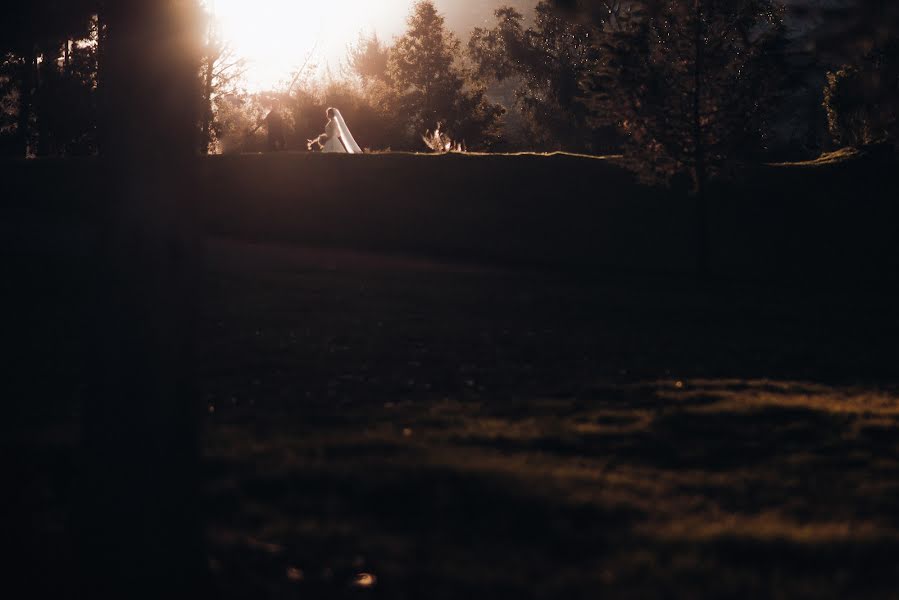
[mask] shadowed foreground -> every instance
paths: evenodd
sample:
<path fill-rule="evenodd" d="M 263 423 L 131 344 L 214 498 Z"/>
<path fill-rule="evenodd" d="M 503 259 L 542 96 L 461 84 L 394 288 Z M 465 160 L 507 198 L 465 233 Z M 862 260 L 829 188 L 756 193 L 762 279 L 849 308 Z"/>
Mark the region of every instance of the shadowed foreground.
<path fill-rule="evenodd" d="M 427 263 L 216 244 L 215 310 L 209 321 L 207 465 L 211 565 L 227 597 L 290 597 L 301 589 L 313 597 L 355 595 L 366 573 L 377 577 L 371 594 L 387 598 L 546 597 L 894 597 L 899 580 L 894 568 L 899 542 L 899 395 L 894 387 L 870 384 L 890 371 L 885 352 L 899 324 L 883 298 L 840 290 L 746 289 L 736 285 L 699 293 L 692 282 L 624 280 L 587 282 L 529 273 L 447 268 Z"/>
<path fill-rule="evenodd" d="M 556 271 L 693 272 L 696 262 L 696 209 L 694 199 L 638 184 L 634 176 L 612 158 L 565 155 L 413 155 L 394 153 L 359 156 L 288 153 L 205 157 L 197 162 L 200 191 L 193 204 L 207 233 L 228 238 L 437 257 L 455 261 L 542 267 Z M 809 163 L 752 167 L 730 183 L 719 182 L 709 191 L 710 268 L 717 275 L 804 282 L 861 280 L 896 283 L 899 270 L 899 209 L 895 159 L 867 153 L 849 151 Z M 74 220 L 96 225 L 106 208 L 91 190 L 106 168 L 100 160 L 0 162 L 9 193 L 4 206 L 13 217 L 32 218 L 35 213 L 70 225 Z"/>
<path fill-rule="evenodd" d="M 453 265 L 367 254 L 215 241 L 209 247 L 201 368 L 206 408 L 204 503 L 210 570 L 218 598 L 354 597 L 411 598 L 766 597 L 895 598 L 899 580 L 894 567 L 899 544 L 899 396 L 894 379 L 895 296 L 874 289 L 722 283 L 706 288 L 681 277 L 570 275 Z M 40 374 L 12 365 L 18 403 L 10 405 L 3 450 L 22 492 L 6 498 L 5 514 L 11 516 L 12 543 L 36 597 L 71 597 L 79 563 L 72 547 L 72 496 L 77 493 L 79 371 L 78 268 L 30 261 L 29 310 L 19 315 L 18 326 L 29 335 L 22 359 L 40 357 Z"/>

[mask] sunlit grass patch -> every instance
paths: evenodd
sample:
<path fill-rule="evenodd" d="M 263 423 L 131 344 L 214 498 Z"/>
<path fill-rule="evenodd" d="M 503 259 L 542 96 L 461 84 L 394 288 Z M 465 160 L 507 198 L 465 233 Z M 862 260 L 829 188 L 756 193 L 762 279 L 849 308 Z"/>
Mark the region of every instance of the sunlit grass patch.
<path fill-rule="evenodd" d="M 787 163 L 778 163 L 777 166 L 804 166 L 808 167 L 823 166 L 838 164 L 855 159 L 859 158 L 862 154 L 859 149 L 852 147 L 846 147 L 830 152 L 824 152 L 817 159 L 799 162 Z"/>
<path fill-rule="evenodd" d="M 847 364 L 845 345 L 828 345 L 831 338 L 862 340 L 856 315 L 847 316 L 841 295 L 735 288 L 699 294 L 689 282 L 577 282 L 553 275 L 463 270 L 389 261 L 372 268 L 316 269 L 285 250 L 244 257 L 246 273 L 221 283 L 220 327 L 212 328 L 209 360 L 218 366 L 204 382 L 220 409 L 208 416 L 206 445 L 213 556 L 222 562 L 221 581 L 232 582 L 241 564 L 280 591 L 301 588 L 317 598 L 350 588 L 360 573 L 371 573 L 383 597 L 474 597 L 487 588 L 502 597 L 584 597 L 585 589 L 615 596 L 656 597 L 674 589 L 689 597 L 845 596 L 854 584 L 888 590 L 894 582 L 879 557 L 898 549 L 899 463 L 895 388 L 864 382 L 853 369 L 880 358 L 871 351 Z M 885 345 L 892 320 L 876 318 L 877 334 Z M 251 539 L 286 548 L 278 557 L 263 552 Z M 890 304 L 871 297 L 872 320 Z M 831 323 L 834 328 L 821 338 L 821 322 Z M 231 545 L 214 541 L 231 531 Z"/>
<path fill-rule="evenodd" d="M 694 542 L 721 539 L 733 539 L 742 538 L 755 541 L 784 541 L 811 545 L 838 542 L 862 542 L 899 541 L 895 531 L 886 530 L 882 524 L 870 520 L 850 521 L 826 521 L 804 522 L 784 516 L 775 511 L 756 514 L 706 514 L 692 517 L 688 516 L 662 524 L 652 523 L 638 528 L 643 534 L 663 539 Z"/>
<path fill-rule="evenodd" d="M 891 428 L 899 425 L 899 397 L 895 390 L 859 387 L 834 387 L 806 382 L 758 380 L 701 380 L 692 380 L 679 388 L 659 390 L 659 396 L 674 402 L 688 401 L 692 399 L 714 397 L 717 401 L 710 405 L 699 405 L 691 410 L 711 413 L 724 410 L 742 411 L 747 413 L 768 408 L 790 408 L 817 411 L 844 419 L 851 425 L 852 433 L 857 434 L 864 429 Z"/>
<path fill-rule="evenodd" d="M 640 577 L 664 578 L 708 568 L 709 561 L 747 576 L 751 571 L 715 549 L 742 544 L 815 548 L 834 544 L 899 545 L 899 529 L 894 519 L 897 464 L 897 445 L 864 437 L 869 422 L 897 434 L 897 396 L 891 391 L 780 380 L 676 379 L 593 386 L 586 399 L 547 396 L 516 400 L 514 410 L 502 411 L 502 402 L 445 397 L 423 402 L 394 402 L 317 410 L 307 425 L 300 418 L 265 423 L 257 437 L 240 425 L 211 426 L 207 451 L 209 459 L 255 465 L 252 470 L 224 469 L 235 485 L 219 488 L 219 494 L 237 494 L 248 516 L 238 537 L 292 549 L 291 564 L 310 560 L 302 544 L 326 544 L 336 565 L 354 552 L 376 557 L 378 583 L 403 581 L 416 569 L 425 569 L 431 578 L 458 586 L 548 585 L 571 589 L 600 585 L 638 589 Z M 594 566 L 569 569 L 551 555 L 552 539 L 569 539 Z M 553 566 L 536 579 L 495 567 L 516 564 Z M 441 563 L 416 564 L 413 557 L 425 545 L 440 543 Z M 836 420 L 805 433 L 810 416 Z M 670 545 L 687 548 L 676 563 L 667 562 Z M 751 575 L 764 590 L 764 569 Z M 222 522 L 214 530 L 227 538 L 228 525 Z"/>

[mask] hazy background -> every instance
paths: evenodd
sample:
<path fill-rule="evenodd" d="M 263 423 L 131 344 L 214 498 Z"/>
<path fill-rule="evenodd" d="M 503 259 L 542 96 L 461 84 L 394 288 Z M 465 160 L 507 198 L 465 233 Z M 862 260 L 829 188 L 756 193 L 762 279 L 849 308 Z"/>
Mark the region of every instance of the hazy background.
<path fill-rule="evenodd" d="M 338 75 L 346 61 L 347 47 L 357 41 L 360 34 L 375 34 L 387 42 L 404 31 L 414 0 L 336 0 L 319 3 L 308 2 L 291 3 L 280 0 L 260 0 L 253 2 L 238 0 L 206 0 L 205 5 L 217 14 L 223 39 L 234 48 L 236 55 L 247 60 L 246 85 L 251 92 L 276 88 L 290 78 L 293 71 L 310 55 L 319 75 Z M 448 28 L 465 41 L 475 27 L 486 26 L 494 22 L 493 13 L 499 6 L 513 6 L 526 15 L 532 14 L 537 1 L 525 0 L 439 0 L 434 4 L 445 17 Z"/>

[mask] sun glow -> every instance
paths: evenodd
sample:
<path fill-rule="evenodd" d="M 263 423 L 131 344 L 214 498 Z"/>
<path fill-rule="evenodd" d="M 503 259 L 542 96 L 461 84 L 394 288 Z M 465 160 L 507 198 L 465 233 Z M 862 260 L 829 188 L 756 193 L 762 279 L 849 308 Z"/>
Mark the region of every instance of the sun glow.
<path fill-rule="evenodd" d="M 413 0 L 206 0 L 205 4 L 218 21 L 222 37 L 231 45 L 238 56 L 247 60 L 248 66 L 246 82 L 249 89 L 255 91 L 274 89 L 286 85 L 294 71 L 312 54 L 312 61 L 322 74 L 328 67 L 336 74 L 347 53 L 347 46 L 355 42 L 361 32 L 376 32 L 385 42 L 403 30 Z"/>

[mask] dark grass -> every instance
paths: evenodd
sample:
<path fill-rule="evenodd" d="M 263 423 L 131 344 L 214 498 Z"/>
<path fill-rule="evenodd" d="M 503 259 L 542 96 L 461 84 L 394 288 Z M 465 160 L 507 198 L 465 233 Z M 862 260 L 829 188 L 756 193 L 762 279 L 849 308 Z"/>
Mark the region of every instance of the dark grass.
<path fill-rule="evenodd" d="M 191 207 L 210 234 L 235 238 L 435 257 L 449 260 L 543 268 L 580 273 L 589 270 L 653 273 L 691 273 L 696 263 L 697 217 L 694 199 L 639 184 L 617 159 L 566 155 L 446 155 L 384 154 L 357 156 L 285 153 L 281 154 L 206 157 L 198 162 L 202 193 Z M 801 282 L 888 282 L 895 285 L 899 271 L 899 209 L 894 157 L 849 152 L 811 163 L 732 168 L 734 179 L 711 186 L 709 206 L 710 268 L 718 276 Z M 90 193 L 106 167 L 93 160 L 0 162 L 6 191 L 2 207 L 12 216 L 39 212 L 66 221 L 102 214 L 104 203 Z"/>
<path fill-rule="evenodd" d="M 890 296 L 856 295 L 850 290 L 803 290 L 730 284 L 703 291 L 681 278 L 584 280 L 525 271 L 449 266 L 424 261 L 213 241 L 209 254 L 209 289 L 201 368 L 207 414 L 204 443 L 210 566 L 221 597 L 521 597 L 894 597 L 899 528 L 899 408 L 891 352 L 899 327 Z M 73 564 L 66 523 L 77 460 L 77 430 L 69 427 L 72 395 L 64 371 L 20 391 L 31 411 L 5 439 L 28 486 L 14 512 L 32 517 L 18 524 L 27 555 L 40 557 L 35 579 L 62 596 Z M 55 341 L 66 315 L 40 319 L 50 330 L 39 339 Z M 352 585 L 359 573 L 373 573 L 378 583 L 367 592 Z M 58 569 L 61 578 L 40 579 L 44 568 Z M 62 360 L 46 365 L 48 375 L 67 363 Z M 50 408 L 39 404 L 59 392 Z"/>
<path fill-rule="evenodd" d="M 899 539 L 899 399 L 895 366 L 899 326 L 895 291 L 877 280 L 746 278 L 737 273 L 704 284 L 678 270 L 552 269 L 548 263 L 511 267 L 505 261 L 410 258 L 409 248 L 393 248 L 394 254 L 313 249 L 221 239 L 209 242 L 199 366 L 205 407 L 204 498 L 210 570 L 218 597 L 547 598 L 639 597 L 896 598 Z M 2 440 L 5 480 L 17 483 L 18 493 L 4 494 L 6 544 L 18 558 L 9 564 L 37 597 L 71 597 L 79 566 L 72 540 L 72 497 L 78 492 L 78 406 L 84 394 L 86 272 L 90 272 L 90 230 L 38 213 L 34 220 L 5 225 L 4 236 L 14 241 L 9 329 L 13 346 Z M 362 572 L 376 576 L 374 587 L 354 584 Z"/>
<path fill-rule="evenodd" d="M 858 597 L 891 597 L 898 580 L 893 568 L 899 512 L 897 499 L 899 399 L 890 382 L 890 340 L 899 325 L 886 297 L 861 300 L 845 291 L 724 286 L 697 292 L 694 283 L 676 278 L 592 281 L 502 270 L 448 269 L 400 261 L 354 266 L 356 258 L 224 245 L 214 255 L 245 265 L 216 276 L 217 318 L 210 321 L 215 375 L 207 378 L 208 438 L 212 555 L 222 589 L 238 597 L 263 593 L 344 596 L 358 572 L 375 573 L 381 597 Z M 302 569 L 303 582 L 289 581 L 289 568 Z"/>

